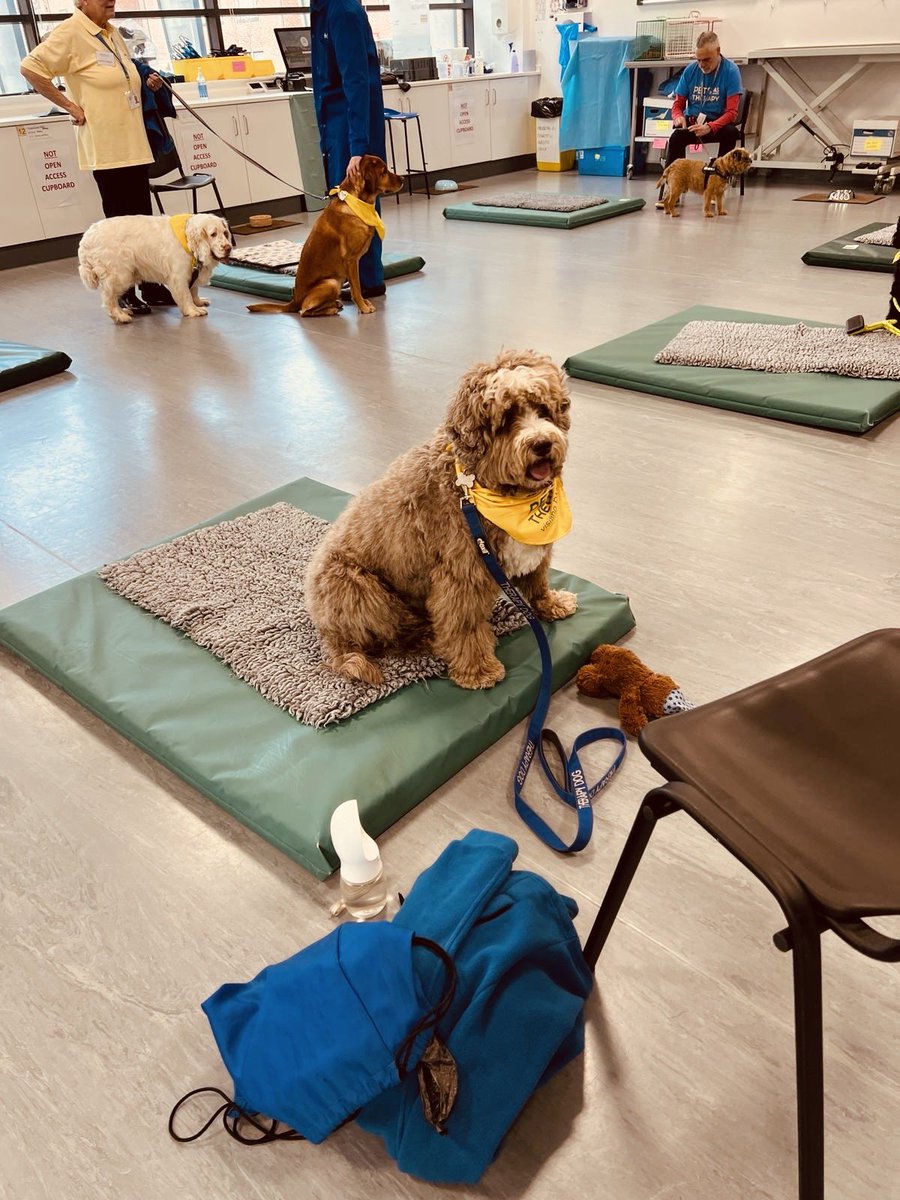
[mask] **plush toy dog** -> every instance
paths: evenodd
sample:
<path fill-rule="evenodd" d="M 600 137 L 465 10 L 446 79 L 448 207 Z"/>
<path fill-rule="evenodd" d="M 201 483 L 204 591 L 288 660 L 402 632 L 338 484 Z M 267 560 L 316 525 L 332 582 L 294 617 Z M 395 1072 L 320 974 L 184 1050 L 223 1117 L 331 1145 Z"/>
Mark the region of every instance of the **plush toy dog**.
<path fill-rule="evenodd" d="M 650 719 L 694 708 L 693 704 L 686 700 L 676 682 L 668 676 L 654 673 L 629 649 L 603 643 L 592 652 L 590 662 L 578 670 L 576 681 L 579 691 L 590 696 L 614 695 L 619 697 L 619 717 L 623 728 L 628 734 L 637 735 Z"/>

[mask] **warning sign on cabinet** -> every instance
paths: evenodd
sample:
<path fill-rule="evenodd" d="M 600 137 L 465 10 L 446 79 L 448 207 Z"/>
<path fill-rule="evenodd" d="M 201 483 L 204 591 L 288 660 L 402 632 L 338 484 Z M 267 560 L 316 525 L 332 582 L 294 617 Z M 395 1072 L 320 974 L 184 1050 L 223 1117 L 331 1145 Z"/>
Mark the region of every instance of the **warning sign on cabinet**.
<path fill-rule="evenodd" d="M 199 124 L 188 130 L 187 141 L 189 149 L 187 168 L 188 173 L 215 171 L 219 164 L 213 146 L 214 140 L 211 134 Z"/>
<path fill-rule="evenodd" d="M 474 109 L 471 97 L 457 92 L 452 92 L 452 107 L 454 135 L 457 140 L 466 141 L 476 134 Z"/>
<path fill-rule="evenodd" d="M 17 132 L 22 140 L 32 188 L 39 206 L 45 210 L 78 204 L 78 172 L 75 149 L 69 129 L 58 123 L 48 124 L 33 124 L 17 127 Z"/>

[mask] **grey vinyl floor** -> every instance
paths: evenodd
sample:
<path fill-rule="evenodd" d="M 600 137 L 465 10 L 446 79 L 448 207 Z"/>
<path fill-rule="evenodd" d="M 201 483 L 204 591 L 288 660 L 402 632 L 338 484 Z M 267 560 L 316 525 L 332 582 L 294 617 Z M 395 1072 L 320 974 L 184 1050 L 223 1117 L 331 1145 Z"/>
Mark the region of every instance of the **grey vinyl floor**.
<path fill-rule="evenodd" d="M 397 453 L 431 433 L 462 370 L 503 347 L 533 346 L 560 359 L 697 301 L 839 322 L 854 312 L 882 316 L 889 277 L 803 267 L 802 251 L 870 220 L 897 220 L 896 196 L 863 209 L 790 202 L 804 188 L 753 181 L 726 220 L 705 221 L 693 195 L 677 222 L 652 209 L 570 232 L 444 221 L 440 198 L 385 205 L 389 248 L 425 255 L 425 274 L 392 283 L 376 315 L 311 321 L 245 315 L 245 297 L 213 288 L 206 321 L 161 310 L 129 327 L 114 327 L 79 282 L 72 259 L 0 275 L 1 335 L 69 351 L 71 373 L 0 396 L 0 604 L 11 603 L 304 474 L 353 492 L 380 475 Z M 244 1149 L 219 1131 L 189 1148 L 169 1142 L 165 1117 L 179 1094 L 202 1083 L 229 1084 L 198 1003 L 223 981 L 246 978 L 327 932 L 337 881 L 320 884 L 10 656 L 0 656 L 0 903 L 3 925 L 0 983 L 0 1195 L 18 1200 L 427 1197 L 440 1190 L 398 1174 L 377 1141 L 351 1125 L 318 1147 L 301 1144 Z M 628 644 L 700 702 L 768 676 L 873 628 L 897 623 L 900 612 L 900 419 L 859 438 L 575 382 L 573 442 L 566 477 L 576 528 L 558 547 L 556 565 L 630 595 L 638 624 Z M 790 960 L 771 945 L 779 913 L 763 887 L 685 817 L 675 817 L 657 832 L 599 965 L 584 1055 L 530 1102 L 480 1186 L 453 1192 L 487 1198 L 592 1196 L 623 1200 L 785 1200 L 796 1189 Z M 829 936 L 824 939 L 828 1198 L 836 1200 L 900 1199 L 900 995 L 897 968 L 865 961 Z M 380 839 L 392 886 L 403 891 L 448 841 L 477 824 L 517 838 L 521 865 L 541 871 L 580 902 L 579 929 L 586 935 L 641 797 L 656 778 L 636 747 L 597 805 L 596 835 L 583 855 L 564 860 L 538 844 L 512 812 L 508 788 L 521 733 L 512 731 Z M 513 187 L 653 196 L 653 182 L 525 174 L 482 181 L 480 195 Z M 564 738 L 615 717 L 614 704 L 582 700 L 570 685 L 554 699 L 553 722 Z"/>

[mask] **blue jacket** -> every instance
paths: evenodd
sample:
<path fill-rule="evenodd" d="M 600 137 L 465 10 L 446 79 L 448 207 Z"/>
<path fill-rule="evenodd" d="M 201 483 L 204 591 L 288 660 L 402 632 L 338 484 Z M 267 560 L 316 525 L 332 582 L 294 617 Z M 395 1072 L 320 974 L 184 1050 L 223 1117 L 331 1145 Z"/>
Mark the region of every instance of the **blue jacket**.
<path fill-rule="evenodd" d="M 132 60 L 141 78 L 141 95 L 143 119 L 148 139 L 154 158 L 158 159 L 175 148 L 175 144 L 169 133 L 165 118 L 177 118 L 177 113 L 172 96 L 168 89 L 162 86 L 155 93 L 146 85 L 149 74 L 158 73 L 156 69 L 141 61 Z"/>
<path fill-rule="evenodd" d="M 578 907 L 535 873 L 510 869 L 519 848 L 509 837 L 475 829 L 462 840 L 451 843 L 434 864 L 419 877 L 393 923 L 439 943 L 454 959 L 458 979 L 454 1001 L 436 1030 L 457 1062 L 459 1091 L 442 1136 L 424 1118 L 415 1071 L 371 1101 L 357 1118 L 359 1126 L 381 1135 L 401 1170 L 436 1183 L 475 1183 L 495 1157 L 502 1140 L 533 1091 L 584 1049 L 583 1006 L 593 984 L 572 920 Z M 439 961 L 417 962 L 418 979 L 432 1005 L 438 1001 L 445 977 Z M 413 1063 L 424 1046 L 424 1040 L 412 1057 Z"/>
<path fill-rule="evenodd" d="M 358 0 L 311 0 L 312 57 L 312 78 L 316 112 L 323 152 L 327 141 L 340 141 L 346 144 L 350 156 L 372 153 L 384 154 L 384 107 L 379 64 L 372 32 L 365 12 Z"/>

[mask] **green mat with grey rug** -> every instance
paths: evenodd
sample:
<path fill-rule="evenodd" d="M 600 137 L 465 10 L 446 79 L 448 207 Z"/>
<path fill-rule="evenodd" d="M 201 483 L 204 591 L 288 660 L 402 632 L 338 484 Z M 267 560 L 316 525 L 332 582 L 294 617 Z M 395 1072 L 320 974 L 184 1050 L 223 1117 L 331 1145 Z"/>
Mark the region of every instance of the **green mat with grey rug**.
<path fill-rule="evenodd" d="M 645 206 L 645 200 L 641 198 L 609 199 L 593 197 L 595 202 L 590 207 L 569 211 L 546 211 L 524 207 L 499 207 L 487 206 L 479 202 L 464 202 L 446 207 L 442 212 L 446 219 L 572 229 L 639 210 Z"/>
<path fill-rule="evenodd" d="M 698 404 L 848 432 L 863 433 L 900 409 L 900 382 L 884 379 L 856 379 L 827 373 L 794 371 L 783 374 L 725 366 L 667 365 L 655 359 L 692 320 L 777 325 L 796 323 L 796 318 L 697 305 L 569 357 L 563 366 L 572 377 L 627 390 L 654 394 Z M 822 327 L 825 323 L 807 320 L 805 326 Z"/>
<path fill-rule="evenodd" d="M 804 264 L 825 267 L 892 273 L 895 250 L 890 246 L 870 244 L 856 240 L 862 235 L 870 234 L 883 228 L 885 222 L 875 222 L 833 239 L 804 253 L 801 258 Z"/>
<path fill-rule="evenodd" d="M 295 269 L 286 274 L 256 265 L 234 265 L 227 263 L 216 266 L 211 281 L 211 286 L 257 295 L 284 301 L 290 300 L 293 290 Z M 421 271 L 425 265 L 423 257 L 386 252 L 382 255 L 385 281 Z"/>
<path fill-rule="evenodd" d="M 336 866 L 328 826 L 336 804 L 356 796 L 366 828 L 376 837 L 526 716 L 536 699 L 540 664 L 531 631 L 522 628 L 501 639 L 497 651 L 508 672 L 504 681 L 488 691 L 475 693 L 459 689 L 445 678 L 432 678 L 403 687 L 339 724 L 317 729 L 302 723 L 245 682 L 206 649 L 109 588 L 93 571 L 0 611 L 0 642 L 133 742 L 318 877 L 325 878 Z M 553 585 L 577 592 L 580 610 L 572 617 L 546 627 L 552 652 L 554 688 L 569 680 L 598 643 L 618 641 L 634 624 L 627 599 L 560 572 L 553 572 Z M 333 521 L 347 502 L 347 494 L 303 478 L 202 523 L 200 530 L 268 509 L 293 506 L 326 521 Z M 226 617 L 220 641 L 230 640 L 227 616 L 232 596 L 217 592 L 215 576 L 204 601 L 184 601 L 183 622 L 210 629 L 217 611 Z M 257 624 L 257 645 L 265 644 L 268 629 L 273 651 L 289 638 L 292 615 L 276 608 Z M 481 813 L 510 803 L 508 790 L 476 800 Z M 520 747 L 518 737 L 509 745 L 509 773 Z M 290 595 L 291 580 L 281 580 Z"/>

